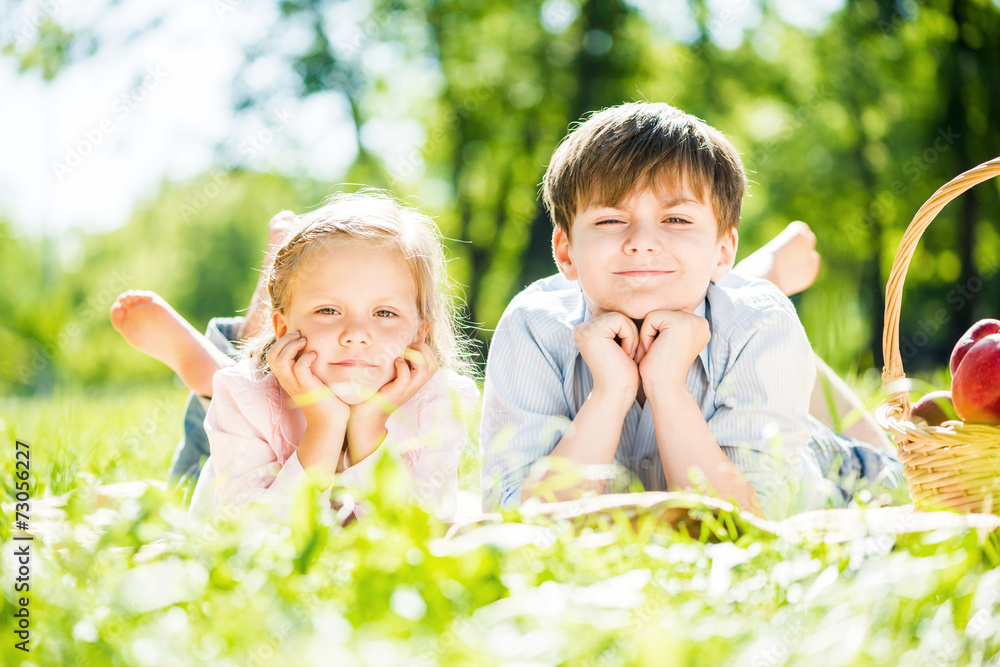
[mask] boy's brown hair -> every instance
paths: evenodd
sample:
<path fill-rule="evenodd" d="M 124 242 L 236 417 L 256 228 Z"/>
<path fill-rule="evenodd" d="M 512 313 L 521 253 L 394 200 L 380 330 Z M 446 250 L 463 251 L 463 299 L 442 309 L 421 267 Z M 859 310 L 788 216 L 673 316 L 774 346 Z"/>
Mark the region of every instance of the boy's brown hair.
<path fill-rule="evenodd" d="M 555 225 L 563 229 L 569 239 L 571 223 L 577 212 L 593 204 L 601 206 L 617 206 L 639 187 L 688 182 L 695 195 L 712 204 L 719 226 L 719 235 L 738 226 L 747 180 L 741 159 L 732 143 L 717 130 L 699 119 L 665 103 L 628 103 L 594 113 L 568 134 L 554 153 L 542 182 L 544 203 Z"/>

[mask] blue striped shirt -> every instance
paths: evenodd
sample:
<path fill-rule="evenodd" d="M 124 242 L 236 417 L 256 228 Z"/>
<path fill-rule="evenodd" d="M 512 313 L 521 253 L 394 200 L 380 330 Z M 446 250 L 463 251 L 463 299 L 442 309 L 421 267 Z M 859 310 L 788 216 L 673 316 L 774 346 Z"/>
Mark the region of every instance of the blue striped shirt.
<path fill-rule="evenodd" d="M 791 302 L 772 284 L 731 273 L 717 283 L 710 284 L 705 301 L 696 313 L 708 319 L 712 338 L 689 369 L 686 383 L 721 449 L 749 479 L 759 494 L 768 516 L 782 514 L 804 475 L 822 481 L 823 475 L 808 452 L 818 423 L 807 415 L 817 369 L 810 344 Z M 488 354 L 481 435 L 484 511 L 518 507 L 522 487 L 531 465 L 553 451 L 594 386 L 591 374 L 574 341 L 573 329 L 591 316 L 578 283 L 558 274 L 535 282 L 513 299 L 500 320 Z M 647 490 L 666 490 L 666 481 L 655 438 L 652 409 L 648 400 L 642 408 L 635 401 L 624 420 L 615 462 L 633 474 Z"/>

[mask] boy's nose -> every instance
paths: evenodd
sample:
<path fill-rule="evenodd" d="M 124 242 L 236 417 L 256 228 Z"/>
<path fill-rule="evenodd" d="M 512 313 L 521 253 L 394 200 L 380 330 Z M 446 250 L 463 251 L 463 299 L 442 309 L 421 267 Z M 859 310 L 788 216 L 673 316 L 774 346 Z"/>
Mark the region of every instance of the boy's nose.
<path fill-rule="evenodd" d="M 626 240 L 625 245 L 625 252 L 628 254 L 636 254 L 648 252 L 657 253 L 661 250 L 660 243 L 654 232 L 642 224 L 633 226 L 633 230 Z"/>

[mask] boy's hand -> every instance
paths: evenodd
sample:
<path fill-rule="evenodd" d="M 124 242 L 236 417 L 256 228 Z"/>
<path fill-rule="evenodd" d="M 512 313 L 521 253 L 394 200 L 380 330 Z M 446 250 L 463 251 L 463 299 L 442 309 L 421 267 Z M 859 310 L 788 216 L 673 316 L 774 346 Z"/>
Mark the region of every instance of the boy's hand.
<path fill-rule="evenodd" d="M 684 386 L 689 368 L 709 340 L 711 334 L 707 319 L 684 311 L 659 310 L 650 312 L 644 320 L 639 333 L 639 343 L 636 358 L 644 390 L 648 396 L 659 386 Z"/>
<path fill-rule="evenodd" d="M 321 427 L 334 424 L 345 425 L 350 415 L 350 408 L 334 394 L 331 388 L 324 384 L 311 370 L 311 365 L 317 355 L 314 351 L 303 352 L 307 341 L 299 332 L 293 332 L 280 337 L 268 352 L 266 357 L 271 369 L 279 383 L 302 410 L 309 425 Z"/>
<path fill-rule="evenodd" d="M 630 406 L 639 388 L 640 376 L 635 357 L 639 342 L 639 333 L 633 321 L 618 311 L 597 313 L 574 329 L 574 340 L 593 376 L 593 393 L 620 398 Z"/>

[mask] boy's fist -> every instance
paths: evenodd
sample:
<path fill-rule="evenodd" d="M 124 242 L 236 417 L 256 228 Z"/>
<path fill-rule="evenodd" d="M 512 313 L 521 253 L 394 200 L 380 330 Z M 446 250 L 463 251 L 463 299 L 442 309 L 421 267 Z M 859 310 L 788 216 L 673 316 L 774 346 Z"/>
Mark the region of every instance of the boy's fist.
<path fill-rule="evenodd" d="M 704 317 L 681 311 L 660 310 L 651 312 L 645 318 L 639 333 L 639 342 L 636 358 L 643 385 L 649 395 L 650 386 L 666 383 L 685 384 L 688 370 L 695 359 L 709 341 L 711 335 L 708 323 Z"/>
<path fill-rule="evenodd" d="M 612 311 L 596 314 L 574 329 L 574 340 L 593 376 L 595 393 L 605 393 L 609 396 L 627 397 L 630 406 L 638 390 L 640 381 L 639 370 L 635 358 L 639 342 L 639 333 L 633 321 L 621 313 Z"/>

